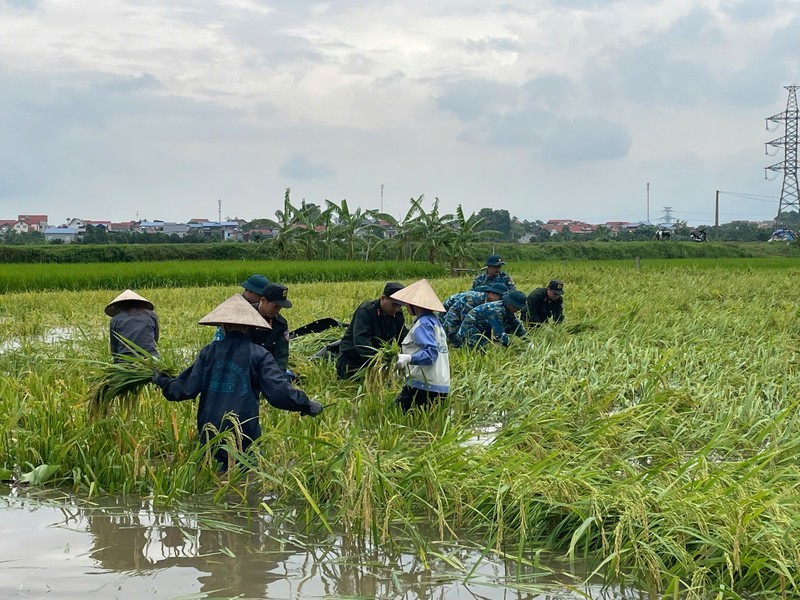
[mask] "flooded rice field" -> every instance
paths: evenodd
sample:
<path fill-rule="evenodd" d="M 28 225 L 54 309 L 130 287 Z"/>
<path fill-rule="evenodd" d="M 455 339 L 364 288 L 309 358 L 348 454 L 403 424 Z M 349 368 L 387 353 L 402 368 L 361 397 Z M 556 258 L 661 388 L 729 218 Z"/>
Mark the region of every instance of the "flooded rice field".
<path fill-rule="evenodd" d="M 255 508 L 225 510 L 211 505 L 173 511 L 156 510 L 148 499 L 82 499 L 69 495 L 5 486 L 0 487 L 0 598 L 148 598 L 169 599 L 220 598 L 420 598 L 442 599 L 479 598 L 489 600 L 532 598 L 641 598 L 633 592 L 582 583 L 586 576 L 586 565 L 560 562 L 531 555 L 520 561 L 502 559 L 496 555 L 482 556 L 482 549 L 470 546 L 468 539 L 432 543 L 438 554 L 429 556 L 427 566 L 417 555 L 394 554 L 351 536 L 304 531 L 302 527 L 277 525 L 271 516 Z"/>

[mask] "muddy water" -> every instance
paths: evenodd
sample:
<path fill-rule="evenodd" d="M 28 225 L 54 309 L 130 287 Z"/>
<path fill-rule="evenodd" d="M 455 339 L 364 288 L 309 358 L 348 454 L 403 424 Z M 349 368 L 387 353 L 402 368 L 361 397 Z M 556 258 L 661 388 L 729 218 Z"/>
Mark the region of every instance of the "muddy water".
<path fill-rule="evenodd" d="M 113 499 L 99 501 L 0 486 L 0 598 L 45 598 L 49 599 L 120 598 L 407 598 L 503 600 L 509 598 L 639 598 L 638 594 L 581 583 L 581 565 L 543 563 L 531 556 L 529 565 L 481 556 L 480 550 L 463 541 L 433 545 L 445 559 L 431 556 L 428 568 L 412 554 L 394 554 L 344 535 L 312 534 L 297 527 L 277 526 L 269 515 L 255 509 L 225 510 L 212 506 L 170 511 L 156 510 L 148 500 Z M 477 565 L 469 580 L 465 575 Z"/>

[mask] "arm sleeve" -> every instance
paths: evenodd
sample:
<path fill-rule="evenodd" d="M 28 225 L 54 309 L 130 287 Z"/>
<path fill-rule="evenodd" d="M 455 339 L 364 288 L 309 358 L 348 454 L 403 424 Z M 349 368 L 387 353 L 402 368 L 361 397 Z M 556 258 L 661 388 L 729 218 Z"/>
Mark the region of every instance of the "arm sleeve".
<path fill-rule="evenodd" d="M 160 329 L 159 320 L 157 315 L 154 311 L 153 315 L 154 323 L 154 342 L 158 343 L 160 335 Z"/>
<path fill-rule="evenodd" d="M 289 349 L 289 341 L 284 337 L 282 336 L 276 343 L 273 349 L 272 354 L 273 358 L 280 369 L 284 370 L 288 369 Z"/>
<path fill-rule="evenodd" d="M 509 291 L 513 291 L 517 289 L 512 277 L 508 274 L 506 284 L 508 288 Z"/>
<path fill-rule="evenodd" d="M 497 339 L 501 342 L 503 346 L 507 346 L 509 343 L 509 339 L 502 321 L 501 318 L 491 318 L 490 323 L 493 335 Z"/>
<path fill-rule="evenodd" d="M 353 339 L 354 351 L 363 358 L 368 359 L 377 353 L 377 349 L 373 344 L 373 327 L 370 327 L 368 310 L 358 309 L 355 313 L 351 324 L 353 328 Z"/>
<path fill-rule="evenodd" d="M 283 410 L 306 413 L 310 404 L 308 396 L 302 391 L 292 386 L 286 378 L 285 374 L 278 366 L 270 353 L 265 352 L 262 360 L 256 364 L 259 386 L 270 405 Z"/>
<path fill-rule="evenodd" d="M 553 315 L 553 319 L 555 323 L 559 323 L 563 321 L 564 318 L 563 313 L 563 305 L 560 301 L 556 306 Z"/>
<path fill-rule="evenodd" d="M 541 301 L 540 297 L 533 291 L 528 297 L 526 301 L 526 306 L 524 310 L 523 319 L 527 322 L 533 324 L 540 324 L 546 321 L 546 316 L 542 314 L 543 312 L 540 305 Z"/>
<path fill-rule="evenodd" d="M 438 351 L 434 334 L 434 327 L 432 323 L 426 319 L 414 330 L 414 340 L 417 345 L 421 346 L 420 350 L 412 354 L 411 364 L 418 365 L 431 365 L 438 359 Z"/>
<path fill-rule="evenodd" d="M 155 382 L 162 390 L 163 394 L 167 400 L 174 401 L 179 401 L 194 398 L 200 394 L 202 387 L 203 376 L 204 354 L 202 352 L 196 361 L 179 375 L 174 378 L 169 377 L 165 375 L 159 375 Z"/>
<path fill-rule="evenodd" d="M 508 332 L 513 335 L 520 337 L 524 337 L 528 334 L 523 324 L 516 317 L 512 316 L 508 322 Z"/>
<path fill-rule="evenodd" d="M 110 351 L 112 356 L 118 354 L 121 349 L 121 343 L 118 337 L 117 337 L 113 321 L 109 324 L 109 329 Z"/>

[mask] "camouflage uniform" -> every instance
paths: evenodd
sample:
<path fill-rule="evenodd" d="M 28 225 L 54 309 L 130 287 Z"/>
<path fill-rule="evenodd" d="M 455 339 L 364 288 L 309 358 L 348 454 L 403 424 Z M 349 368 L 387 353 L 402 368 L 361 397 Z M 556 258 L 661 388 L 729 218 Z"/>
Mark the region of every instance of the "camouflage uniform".
<path fill-rule="evenodd" d="M 445 304 L 447 311 L 442 319 L 442 324 L 449 342 L 454 343 L 458 343 L 458 339 L 457 334 L 463 320 L 473 309 L 487 302 L 487 296 L 486 292 L 470 291 L 454 295 L 454 300 L 449 307 Z"/>
<path fill-rule="evenodd" d="M 516 287 L 511 276 L 507 273 L 501 270 L 497 275 L 491 277 L 485 272 L 475 277 L 472 284 L 472 290 L 476 290 L 478 287 L 490 285 L 494 283 L 501 283 L 507 286 L 508 290 L 511 291 L 516 289 Z"/>
<path fill-rule="evenodd" d="M 510 340 L 509 335 L 525 336 L 527 332 L 522 324 L 513 313 L 508 310 L 504 302 L 502 300 L 493 302 L 487 302 L 473 309 L 464 319 L 457 334 L 460 344 L 473 348 L 483 348 L 488 341 L 499 341 L 503 346 L 507 346 Z"/>

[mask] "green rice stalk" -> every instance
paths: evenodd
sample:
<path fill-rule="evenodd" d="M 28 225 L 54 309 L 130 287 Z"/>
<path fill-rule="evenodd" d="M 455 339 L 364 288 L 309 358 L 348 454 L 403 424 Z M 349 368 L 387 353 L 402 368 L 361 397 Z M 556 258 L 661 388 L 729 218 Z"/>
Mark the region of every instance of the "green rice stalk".
<path fill-rule="evenodd" d="M 161 358 L 153 356 L 144 349 L 120 335 L 121 342 L 132 351 L 133 355 L 118 355 L 119 362 L 113 363 L 104 363 L 88 381 L 90 392 L 88 407 L 90 417 L 106 415 L 112 404 L 116 401 L 124 405 L 134 405 L 143 388 L 151 382 L 153 375 L 157 371 L 170 376 L 175 370 Z"/>
<path fill-rule="evenodd" d="M 364 367 L 364 390 L 371 395 L 379 395 L 388 388 L 394 387 L 394 382 L 397 378 L 397 372 L 395 368 L 396 362 L 401 349 L 398 343 L 394 339 L 390 342 L 383 345 L 370 359 Z"/>

